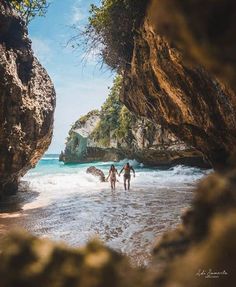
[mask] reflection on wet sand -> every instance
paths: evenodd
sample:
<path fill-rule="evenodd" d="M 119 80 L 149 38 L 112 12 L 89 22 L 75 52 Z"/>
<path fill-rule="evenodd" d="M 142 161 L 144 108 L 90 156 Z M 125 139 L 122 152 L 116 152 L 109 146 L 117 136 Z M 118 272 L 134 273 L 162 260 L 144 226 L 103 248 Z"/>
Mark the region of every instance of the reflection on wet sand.
<path fill-rule="evenodd" d="M 92 237 L 97 236 L 109 246 L 130 256 L 131 260 L 137 264 L 146 264 L 149 262 L 152 245 L 157 236 L 164 232 L 164 230 L 172 228 L 178 223 L 182 209 L 189 205 L 192 195 L 191 189 L 166 188 L 158 189 L 157 188 L 136 188 L 128 192 L 119 189 L 112 193 L 108 188 L 104 188 L 98 192 L 84 193 L 69 193 L 66 197 L 60 198 L 55 198 L 44 205 L 37 204 L 38 193 L 33 191 L 21 192 L 10 200 L 11 202 L 2 203 L 1 210 L 4 212 L 0 214 L 0 231 L 3 235 L 6 230 L 10 230 L 21 227 L 41 237 L 48 237 L 55 240 L 65 241 L 74 246 L 78 246 L 85 243 Z"/>

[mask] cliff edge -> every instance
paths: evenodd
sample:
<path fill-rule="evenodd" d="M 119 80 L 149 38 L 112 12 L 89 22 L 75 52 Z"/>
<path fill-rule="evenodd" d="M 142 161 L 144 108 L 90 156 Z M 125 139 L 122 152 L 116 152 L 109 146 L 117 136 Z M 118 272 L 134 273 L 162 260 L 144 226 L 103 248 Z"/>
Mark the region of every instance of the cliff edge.
<path fill-rule="evenodd" d="M 215 168 L 220 168 L 225 167 L 230 156 L 235 149 L 236 143 L 236 104 L 235 95 L 231 89 L 218 80 L 209 72 L 197 64 L 193 65 L 184 57 L 181 48 L 176 48 L 174 36 L 168 41 L 157 32 L 164 27 L 167 34 L 171 37 L 168 27 L 174 31 L 175 18 L 171 21 L 169 12 L 172 6 L 175 7 L 179 1 L 168 1 L 163 4 L 162 1 L 149 1 L 149 6 L 142 24 L 135 36 L 131 64 L 127 64 L 124 74 L 124 78 L 123 91 L 121 95 L 121 99 L 128 108 L 137 114 L 144 116 L 170 130 L 179 138 L 189 145 L 193 146 L 205 155 Z M 165 6 L 165 12 L 168 17 L 164 18 L 162 6 Z M 184 33 L 184 27 L 175 33 Z M 173 22 L 173 25 L 165 26 L 165 18 L 168 24 Z M 190 8 L 191 13 L 196 10 Z M 175 9 L 173 13 L 179 10 Z"/>
<path fill-rule="evenodd" d="M 139 162 L 149 166 L 168 166 L 176 164 L 182 164 L 199 166 L 203 167 L 208 166 L 206 162 L 204 162 L 202 154 L 190 146 L 185 144 L 177 138 L 174 134 L 158 125 L 153 123 L 144 117 L 138 116 L 132 113 L 120 102 L 119 97 L 120 89 L 122 81 L 122 77 L 117 77 L 114 81 L 114 86 L 111 88 L 110 93 L 106 101 L 103 105 L 100 111 L 94 110 L 82 117 L 72 126 L 67 139 L 65 151 L 60 155 L 60 160 L 66 163 L 77 163 L 103 161 L 119 161 L 125 159 L 135 159 Z"/>
<path fill-rule="evenodd" d="M 26 25 L 15 12 L 9 6 L 6 1 L 1 1 L 0 6 L 0 109 L 0 195 L 7 193 L 11 193 L 17 190 L 18 179 L 26 173 L 30 168 L 34 167 L 37 162 L 47 149 L 51 141 L 53 125 L 53 119 L 55 104 L 55 91 L 49 76 L 45 70 L 34 56 L 29 38 L 28 38 Z"/>

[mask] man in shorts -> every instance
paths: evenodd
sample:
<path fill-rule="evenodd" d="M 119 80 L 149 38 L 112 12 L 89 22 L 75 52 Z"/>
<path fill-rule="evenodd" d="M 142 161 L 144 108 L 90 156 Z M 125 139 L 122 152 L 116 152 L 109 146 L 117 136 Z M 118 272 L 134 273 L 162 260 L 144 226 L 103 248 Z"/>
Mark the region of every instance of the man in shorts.
<path fill-rule="evenodd" d="M 129 163 L 127 163 L 121 170 L 119 174 L 119 177 L 124 170 L 124 187 L 126 191 L 127 189 L 127 184 L 126 184 L 128 180 L 128 191 L 130 188 L 130 184 L 131 174 L 131 170 L 133 173 L 135 178 L 135 172 L 132 166 L 131 167 Z"/>

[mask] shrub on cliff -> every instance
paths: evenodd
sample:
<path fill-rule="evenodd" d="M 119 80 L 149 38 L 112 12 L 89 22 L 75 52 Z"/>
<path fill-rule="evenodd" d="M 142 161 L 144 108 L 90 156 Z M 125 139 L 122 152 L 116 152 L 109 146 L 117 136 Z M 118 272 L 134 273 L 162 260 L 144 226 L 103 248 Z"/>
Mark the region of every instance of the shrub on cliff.
<path fill-rule="evenodd" d="M 103 105 L 102 106 L 100 114 L 100 120 L 97 126 L 93 132 L 92 134 L 92 138 L 101 145 L 108 146 L 110 145 L 110 139 L 112 135 L 115 136 L 116 131 L 119 127 L 119 116 L 122 106 L 122 105 L 119 99 L 119 95 L 121 84 L 122 78 L 119 76 L 117 76 L 114 81 L 114 82 L 107 99 Z"/>
<path fill-rule="evenodd" d="M 11 6 L 18 11 L 22 18 L 25 20 L 25 21 L 27 25 L 34 17 L 39 16 L 45 16 L 46 13 L 49 5 L 47 0 L 9 0 Z"/>
<path fill-rule="evenodd" d="M 121 87 L 122 81 L 122 76 L 117 76 L 114 81 L 113 85 L 106 101 L 103 105 L 101 109 L 100 116 L 100 121 L 95 129 L 92 134 L 92 138 L 101 145 L 109 147 L 111 139 L 115 139 L 118 143 L 122 141 L 126 141 L 127 143 L 132 140 L 132 133 L 131 128 L 133 123 L 137 120 L 133 114 L 120 102 L 119 95 Z"/>
<path fill-rule="evenodd" d="M 82 34 L 84 41 L 86 51 L 97 50 L 100 46 L 99 55 L 104 62 L 113 69 L 120 71 L 125 65 L 131 61 L 134 42 L 134 37 L 137 29 L 140 25 L 145 13 L 146 7 L 148 0 L 103 0 L 101 6 L 91 5 L 89 22 Z M 74 41 L 78 38 L 81 42 L 81 37 L 74 37 Z"/>

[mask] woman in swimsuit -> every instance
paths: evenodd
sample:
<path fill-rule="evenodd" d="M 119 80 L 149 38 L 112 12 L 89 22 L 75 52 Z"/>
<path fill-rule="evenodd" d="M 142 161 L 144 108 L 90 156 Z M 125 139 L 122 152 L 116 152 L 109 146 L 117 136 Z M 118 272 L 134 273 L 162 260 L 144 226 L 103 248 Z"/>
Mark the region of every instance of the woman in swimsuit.
<path fill-rule="evenodd" d="M 109 178 L 110 177 L 111 188 L 112 190 L 115 189 L 116 181 L 116 174 L 118 174 L 117 170 L 114 165 L 111 165 L 111 167 L 109 171 L 109 176 L 108 174 L 107 181 Z"/>

